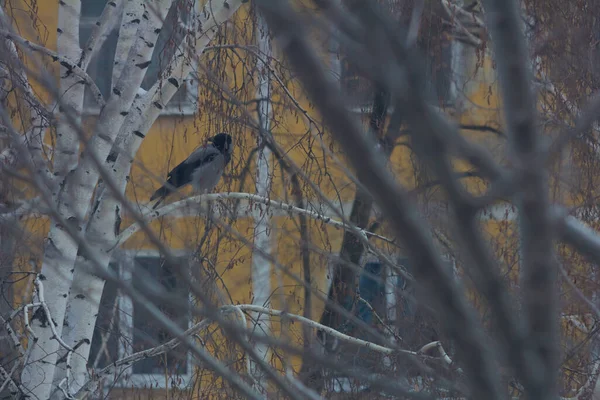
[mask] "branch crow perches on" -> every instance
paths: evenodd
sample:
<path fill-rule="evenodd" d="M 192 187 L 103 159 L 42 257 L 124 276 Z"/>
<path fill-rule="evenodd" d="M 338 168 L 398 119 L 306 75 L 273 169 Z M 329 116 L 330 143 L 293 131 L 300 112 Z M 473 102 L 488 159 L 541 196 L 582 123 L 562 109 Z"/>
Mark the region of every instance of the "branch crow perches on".
<path fill-rule="evenodd" d="M 206 193 L 212 191 L 217 185 L 224 171 L 225 167 L 231 160 L 232 148 L 232 137 L 226 133 L 220 133 L 209 139 L 207 143 L 200 147 L 190 154 L 188 158 L 171 170 L 168 175 L 166 183 L 151 196 L 150 201 L 159 199 L 153 207 L 154 210 L 169 194 L 174 192 L 179 188 L 191 183 L 195 191 L 199 193 Z"/>

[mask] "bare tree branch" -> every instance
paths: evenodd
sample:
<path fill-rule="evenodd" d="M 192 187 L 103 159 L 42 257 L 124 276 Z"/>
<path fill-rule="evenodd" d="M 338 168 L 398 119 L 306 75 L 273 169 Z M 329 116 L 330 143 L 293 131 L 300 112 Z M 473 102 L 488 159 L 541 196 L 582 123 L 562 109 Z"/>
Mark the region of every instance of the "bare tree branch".
<path fill-rule="evenodd" d="M 523 181 L 522 191 L 517 200 L 520 220 L 521 248 L 523 261 L 521 271 L 521 286 L 528 326 L 530 330 L 529 340 L 533 342 L 540 360 L 533 369 L 543 371 L 532 376 L 531 386 L 526 388 L 529 398 L 554 399 L 556 391 L 556 373 L 558 366 L 558 301 L 555 291 L 557 268 L 554 247 L 555 236 L 551 227 L 551 215 L 548 191 L 547 174 L 543 167 L 535 161 L 544 149 L 535 127 L 536 119 L 535 100 L 531 86 L 532 76 L 528 66 L 528 54 L 525 37 L 522 32 L 519 9 L 516 1 L 504 1 L 489 0 L 483 2 L 494 48 L 511 147 L 516 159 L 518 169 Z"/>
<path fill-rule="evenodd" d="M 442 260 L 422 226 L 422 221 L 417 216 L 413 205 L 408 201 L 404 192 L 392 179 L 375 153 L 373 141 L 365 136 L 343 106 L 344 101 L 325 76 L 320 63 L 306 42 L 303 28 L 298 22 L 288 3 L 284 1 L 273 2 L 265 0 L 258 2 L 273 30 L 285 36 L 286 40 L 279 43 L 298 72 L 300 78 L 312 100 L 317 104 L 333 134 L 347 154 L 354 167 L 361 170 L 365 177 L 365 184 L 395 227 L 396 232 L 406 245 L 416 265 L 416 277 L 420 284 L 427 287 L 429 294 L 438 306 L 444 305 L 445 314 L 443 318 L 445 328 L 452 333 L 466 365 L 466 372 L 471 381 L 474 397 L 500 398 L 499 382 L 495 377 L 495 369 L 487 356 L 487 346 L 481 332 L 481 326 L 475 319 L 464 298 L 443 265 Z M 461 333 L 457 332 L 457 325 L 462 327 Z"/>
<path fill-rule="evenodd" d="M 65 75 L 73 74 L 80 78 L 83 82 L 91 91 L 96 102 L 102 107 L 105 105 L 104 99 L 99 89 L 94 81 L 87 73 L 87 72 L 74 61 L 62 55 L 43 46 L 34 43 L 6 30 L 0 30 L 0 35 L 6 39 L 15 42 L 21 46 L 33 51 L 38 52 L 50 57 L 52 61 L 57 62 L 66 69 Z"/>
<path fill-rule="evenodd" d="M 124 7 L 123 0 L 114 0 L 107 2 L 99 19 L 95 25 L 87 41 L 83 47 L 81 57 L 78 63 L 82 70 L 86 71 L 91 60 L 103 45 L 110 31 L 114 26 L 120 13 L 122 13 Z"/>
<path fill-rule="evenodd" d="M 197 215 L 199 210 L 193 206 L 217 200 L 225 200 L 229 199 L 238 200 L 245 200 L 249 202 L 249 206 L 255 203 L 262 204 L 294 214 L 301 214 L 318 221 L 343 229 L 356 229 L 361 236 L 366 239 L 373 237 L 389 243 L 394 243 L 394 240 L 353 226 L 341 221 L 336 220 L 316 212 L 299 208 L 281 201 L 273 200 L 252 194 L 248 193 L 242 193 L 231 192 L 227 193 L 222 193 L 199 195 L 193 197 L 169 204 L 143 215 L 142 220 L 147 223 L 162 216 L 168 215 L 176 211 Z M 123 243 L 136 232 L 140 229 L 138 224 L 134 223 L 123 231 L 116 239 L 118 243 Z"/>

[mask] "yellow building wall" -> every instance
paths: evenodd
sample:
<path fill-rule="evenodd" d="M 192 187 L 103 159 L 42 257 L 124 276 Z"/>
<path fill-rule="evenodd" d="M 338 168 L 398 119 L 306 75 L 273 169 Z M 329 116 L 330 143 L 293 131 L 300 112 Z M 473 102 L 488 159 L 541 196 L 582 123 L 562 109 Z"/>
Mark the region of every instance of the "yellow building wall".
<path fill-rule="evenodd" d="M 232 105 L 223 99 L 223 95 L 206 89 L 200 80 L 200 112 L 194 116 L 163 116 L 154 124 L 140 148 L 131 173 L 126 197 L 143 205 L 170 169 L 181 161 L 208 137 L 220 131 L 232 132 L 234 139 L 234 157 L 228 174 L 235 177 L 241 173 L 251 149 L 256 146 L 256 131 L 248 126 L 248 115 L 235 110 L 236 120 L 224 118 Z M 330 199 L 347 202 L 353 199 L 354 188 L 345 172 L 329 154 L 329 147 L 336 152 L 337 147 L 326 133 L 323 137 L 325 149 L 313 138 L 311 148 L 297 144 L 303 136 L 311 134 L 303 114 L 275 105 L 276 118 L 272 131 L 275 140 Z M 274 257 L 283 266 L 274 266 L 271 284 L 273 288 L 273 307 L 303 315 L 304 288 L 297 278 L 303 276 L 299 232 L 293 217 L 273 217 L 271 235 Z M 459 123 L 467 125 L 478 124 L 493 126 L 501 130 L 498 93 L 490 57 L 473 55 L 467 63 L 472 80 L 465 86 L 470 104 L 456 118 Z M 250 248 L 218 226 L 210 238 L 221 237 L 215 267 L 233 302 L 239 304 L 252 302 L 251 267 L 252 254 Z M 171 249 L 193 249 L 205 232 L 205 218 L 174 218 L 166 216 L 155 221 L 150 225 Z M 512 222 L 489 221 L 484 223 L 492 248 L 511 278 L 515 280 L 517 257 Z M 37 1 L 36 20 L 42 36 L 28 35 L 29 29 L 22 30 L 25 36 L 52 49 L 56 48 L 57 1 Z M 240 93 L 244 86 L 247 90 L 241 100 L 254 97 L 254 88 L 241 57 L 229 55 L 225 70 L 218 76 L 221 84 L 234 93 Z M 325 254 L 339 251 L 343 232 L 311 221 L 309 232 L 311 244 Z M 415 172 L 410 161 L 411 155 L 408 146 L 397 146 L 391 156 L 390 167 L 400 181 L 410 189 L 416 185 Z M 219 44 L 252 43 L 249 5 L 243 5 L 234 18 L 235 33 Z M 42 241 L 48 229 L 47 219 L 31 217 L 25 224 L 31 233 L 30 249 L 41 257 Z M 466 130 L 465 136 L 490 148 L 498 160 L 503 160 L 505 140 L 491 134 Z M 327 258 L 312 251 L 311 256 L 312 285 L 325 296 Z M 284 179 L 276 162 L 273 171 L 273 198 L 290 198 L 290 183 Z M 224 178 L 216 191 L 239 191 L 254 192 L 253 178 L 249 175 L 241 187 L 238 179 Z M 239 232 L 247 241 L 252 242 L 253 232 L 251 217 L 228 222 L 227 228 Z M 301 330 L 299 324 L 291 324 L 284 329 L 275 317 L 272 328 L 276 335 L 288 335 L 301 345 Z M 299 87 L 289 83 L 287 87 L 315 121 L 321 120 L 307 100 L 303 98 Z M 141 231 L 122 246 L 130 250 L 152 248 Z M 220 380 L 203 370 L 195 388 L 199 391 L 206 387 L 219 388 Z M 487 188 L 478 178 L 469 178 L 464 181 L 471 192 L 481 194 Z M 313 296 L 311 316 L 319 316 L 323 309 L 323 302 Z M 29 13 L 15 8 L 14 15 L 18 23 L 29 23 Z M 300 358 L 290 356 L 287 361 L 292 368 L 299 369 Z M 277 90 L 274 97 L 276 104 L 286 100 L 286 95 Z M 465 171 L 472 167 L 464 163 L 457 163 L 457 169 Z M 46 61 L 50 69 L 56 73 L 56 64 Z M 273 359 L 273 364 L 281 367 L 281 359 Z M 249 107 L 251 117 L 255 117 L 255 110 Z M 52 134 L 47 134 L 48 143 L 52 143 Z M 35 92 L 41 92 L 40 86 L 35 84 Z M 19 300 L 27 288 L 22 286 Z M 122 229 L 128 225 L 125 217 Z M 205 57 L 212 57 L 208 51 Z M 174 195 L 169 201 L 177 199 Z"/>

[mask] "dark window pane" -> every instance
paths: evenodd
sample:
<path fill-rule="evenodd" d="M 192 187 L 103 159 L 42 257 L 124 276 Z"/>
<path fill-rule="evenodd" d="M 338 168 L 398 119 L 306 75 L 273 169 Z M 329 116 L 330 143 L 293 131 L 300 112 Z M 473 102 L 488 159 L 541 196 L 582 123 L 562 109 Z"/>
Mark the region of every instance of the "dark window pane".
<path fill-rule="evenodd" d="M 118 36 L 118 31 L 114 28 L 107 38 L 102 47 L 93 57 L 88 68 L 88 73 L 95 82 L 105 99 L 109 96 L 111 88 L 112 71 Z M 80 40 L 83 45 L 86 42 L 90 35 L 93 29 L 93 24 L 83 23 L 80 26 Z M 95 107 L 97 104 L 89 88 L 86 88 L 85 93 L 84 105 L 87 107 Z"/>
<path fill-rule="evenodd" d="M 145 90 L 149 90 L 152 86 L 160 77 L 159 73 L 166 68 L 176 51 L 178 46 L 181 46 L 185 33 L 180 22 L 187 23 L 190 19 L 192 8 L 196 6 L 194 1 L 175 1 L 171 7 L 168 13 L 158 38 L 153 55 L 151 64 L 148 68 L 144 79 L 141 86 Z M 187 87 L 183 84 L 168 105 L 175 108 L 187 103 Z"/>
<path fill-rule="evenodd" d="M 138 352 L 165 342 L 173 338 L 145 311 L 134 304 L 133 313 L 134 330 L 133 337 L 133 351 Z M 182 281 L 159 257 L 138 257 L 135 261 L 135 268 L 144 270 L 156 279 L 159 284 L 169 292 L 171 300 L 177 299 L 187 301 L 188 297 L 185 285 Z M 165 355 L 149 358 L 136 363 L 133 367 L 133 372 L 139 374 L 164 374 L 166 368 L 170 373 L 187 374 L 187 357 L 183 347 Z M 187 329 L 189 320 L 188 307 L 177 307 L 166 301 L 162 303 L 157 301 L 162 312 L 183 329 Z M 141 289 L 142 287 L 134 272 L 134 288 Z"/>
<path fill-rule="evenodd" d="M 451 74 L 452 52 L 450 43 L 446 42 L 429 52 L 426 57 L 426 73 L 428 90 L 435 95 L 439 105 L 441 106 L 450 104 L 452 100 L 451 91 Z"/>
<path fill-rule="evenodd" d="M 382 263 L 378 262 L 365 263 L 363 274 L 360 275 L 359 286 L 360 297 L 364 300 L 369 303 L 368 305 L 361 301 L 358 305 L 357 310 L 357 317 L 361 320 L 368 324 L 373 323 L 373 312 L 371 306 L 380 315 L 384 299 L 384 293 L 385 287 L 381 278 L 383 267 Z"/>
<path fill-rule="evenodd" d="M 99 17 L 104 9 L 106 5 L 107 1 L 99 0 L 81 0 L 81 16 L 85 18 L 86 17 Z"/>
<path fill-rule="evenodd" d="M 451 40 L 448 34 L 448 28 L 444 23 L 442 15 L 436 7 L 425 10 L 422 23 L 417 42 L 423 56 L 427 94 L 433 94 L 433 105 L 440 106 L 451 105 L 453 101 L 452 84 L 452 51 Z M 352 108 L 369 109 L 372 105 L 374 96 L 372 84 L 368 78 L 360 72 L 354 63 L 346 59 L 341 60 L 341 88 Z"/>
<path fill-rule="evenodd" d="M 174 2 L 166 18 L 157 42 L 150 65 L 142 82 L 141 87 L 146 90 L 150 89 L 154 83 L 158 80 L 160 71 L 164 70 L 175 53 L 177 46 L 181 44 L 185 32 L 178 21 L 186 23 L 190 19 L 191 7 L 195 7 L 195 2 L 187 0 Z M 100 91 L 105 98 L 110 97 L 112 72 L 118 36 L 119 24 L 115 24 L 112 31 L 101 48 L 92 59 L 88 68 L 88 73 L 96 83 Z M 83 47 L 90 36 L 98 16 L 102 14 L 105 2 L 93 0 L 83 0 L 82 5 L 82 19 L 80 27 L 80 42 Z M 181 84 L 180 88 L 170 101 L 168 107 L 176 110 L 189 105 L 195 96 L 194 92 L 190 93 L 186 84 Z M 84 104 L 86 108 L 97 108 L 97 104 L 90 91 L 86 87 Z"/>
<path fill-rule="evenodd" d="M 361 108 L 370 107 L 373 100 L 373 92 L 371 82 L 363 76 L 358 68 L 352 62 L 347 59 L 343 59 L 341 62 L 341 81 L 342 91 L 347 98 L 352 108 Z"/>
<path fill-rule="evenodd" d="M 118 359 L 118 341 L 121 336 L 119 329 L 119 319 L 118 310 L 115 309 L 115 304 L 117 297 L 117 288 L 114 284 L 107 282 L 103 291 L 91 345 L 90 349 L 89 366 L 93 367 L 97 357 L 99 357 L 96 366 L 101 369 Z M 113 271 L 117 272 L 118 268 L 117 264 L 111 262 L 110 267 Z"/>

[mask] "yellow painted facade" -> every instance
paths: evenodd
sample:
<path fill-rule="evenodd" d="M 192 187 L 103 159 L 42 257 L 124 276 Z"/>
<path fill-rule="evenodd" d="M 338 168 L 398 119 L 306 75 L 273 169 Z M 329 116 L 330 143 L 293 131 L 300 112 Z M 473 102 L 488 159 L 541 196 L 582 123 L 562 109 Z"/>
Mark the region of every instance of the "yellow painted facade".
<path fill-rule="evenodd" d="M 201 74 L 198 114 L 191 116 L 161 116 L 151 129 L 140 148 L 131 174 L 126 196 L 132 201 L 143 205 L 165 176 L 167 171 L 185 158 L 194 148 L 219 131 L 230 131 L 234 137 L 235 150 L 231 168 L 216 191 L 242 191 L 254 193 L 255 189 L 251 172 L 241 187 L 239 177 L 247 161 L 251 149 L 256 146 L 257 131 L 248 126 L 248 118 L 239 108 L 229 113 L 233 106 L 223 98 L 230 96 L 215 92 L 216 86 L 204 87 L 205 75 Z M 318 141 L 313 139 L 309 149 L 303 137 L 310 138 L 309 126 L 302 114 L 277 104 L 288 100 L 281 90 L 277 90 L 274 97 L 276 117 L 272 132 L 276 140 L 289 155 L 332 201 L 351 202 L 355 189 L 343 170 L 327 152 L 330 147 L 335 150 L 336 146 L 325 134 L 323 139 L 327 151 L 323 151 Z M 297 219 L 279 216 L 273 218 L 271 236 L 274 256 L 285 269 L 275 268 L 270 282 L 273 288 L 273 307 L 299 314 L 303 313 L 303 287 L 291 274 L 301 278 L 303 272 Z M 467 54 L 464 89 L 467 95 L 463 110 L 456 117 L 457 122 L 467 125 L 476 124 L 489 125 L 501 129 L 498 92 L 490 57 L 471 50 Z M 226 234 L 227 229 L 220 227 L 209 236 L 213 244 L 219 240 L 215 268 L 233 303 L 251 303 L 251 251 L 246 244 Z M 171 249 L 193 249 L 204 234 L 205 218 L 176 218 L 167 216 L 153 222 L 151 226 Z M 22 30 L 25 36 L 52 49 L 56 49 L 57 1 L 38 1 L 36 10 L 13 10 L 17 24 L 31 24 L 31 13 L 35 14 L 39 37 L 29 37 L 30 28 Z M 248 54 L 239 49 L 240 58 L 230 54 L 224 62 L 227 67 L 212 71 L 222 85 L 245 101 L 254 97 L 254 86 L 243 60 Z M 511 221 L 490 221 L 485 224 L 493 249 L 509 272 L 516 273 L 516 241 Z M 232 33 L 221 38 L 219 44 L 252 44 L 252 25 L 249 5 L 243 5 L 228 28 Z M 310 222 L 311 245 L 326 254 L 339 252 L 343 232 L 316 222 Z M 407 146 L 397 146 L 391 157 L 390 167 L 402 183 L 412 190 L 416 183 L 410 151 Z M 327 258 L 314 250 L 311 254 L 311 274 L 314 287 L 326 296 L 324 290 L 327 271 Z M 498 159 L 504 159 L 504 140 L 488 133 L 465 131 L 466 136 L 490 148 Z M 48 222 L 40 218 L 30 218 L 26 225 L 32 234 L 29 249 L 37 254 L 42 250 L 41 242 L 48 228 Z M 294 200 L 290 193 L 290 183 L 282 174 L 276 162 L 274 166 L 272 198 Z M 227 222 L 227 227 L 239 233 L 251 243 L 253 235 L 253 219 L 247 217 Z M 141 231 L 122 246 L 131 251 L 153 248 Z M 293 324 L 282 330 L 280 321 L 274 321 L 272 327 L 276 335 L 288 335 L 299 342 L 301 332 L 299 324 Z M 320 117 L 302 96 L 298 84 L 286 82 L 287 88 L 316 121 Z M 204 370 L 196 388 L 220 386 L 220 381 Z M 482 193 L 486 186 L 477 178 L 465 178 L 466 185 L 473 193 Z M 314 298 L 311 315 L 320 316 L 324 303 Z M 297 370 L 301 362 L 296 356 L 284 360 Z M 251 118 L 257 116 L 253 103 L 247 106 Z M 57 72 L 56 65 L 45 58 L 48 68 Z M 466 171 L 470 166 L 460 163 L 457 169 Z M 281 359 L 274 358 L 273 364 L 281 367 Z M 125 217 L 122 229 L 131 222 Z M 48 143 L 52 144 L 52 135 L 47 135 Z M 212 57 L 210 50 L 204 57 Z M 42 91 L 37 84 L 36 91 Z"/>

